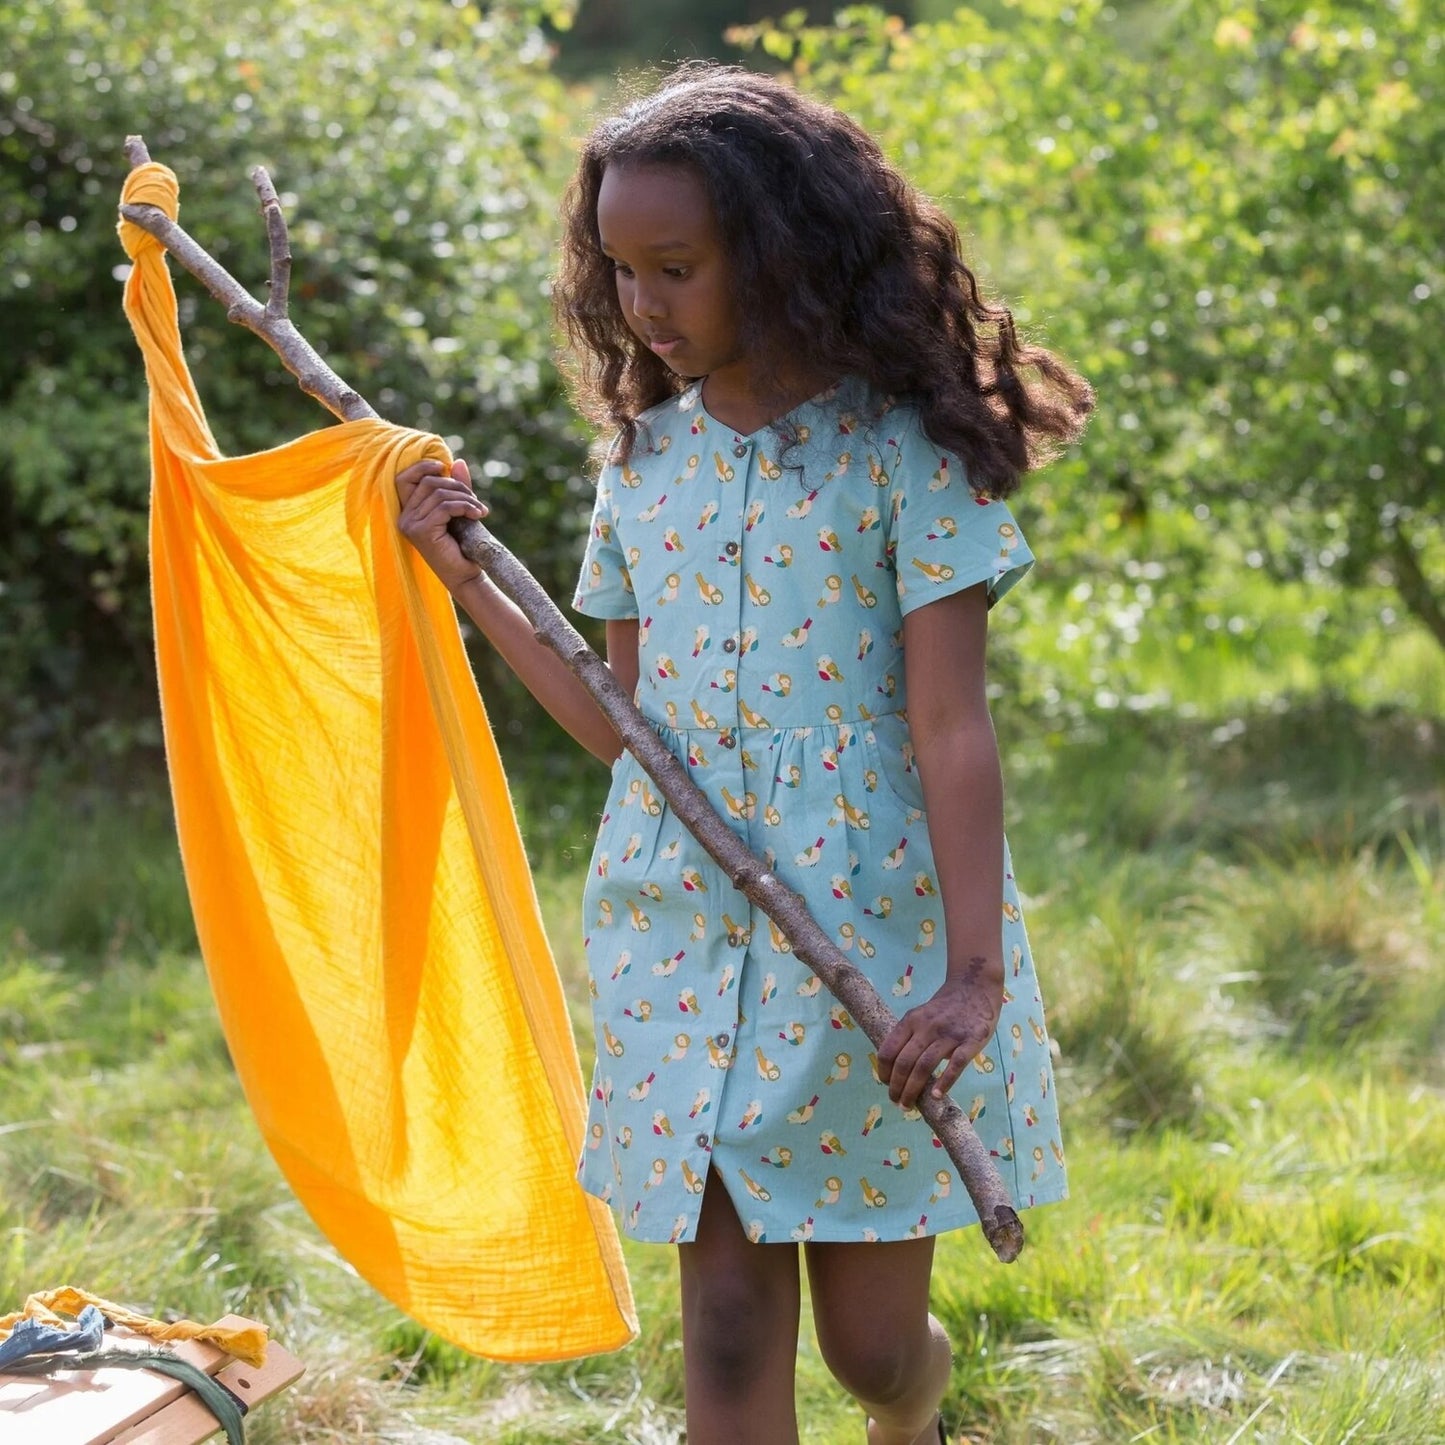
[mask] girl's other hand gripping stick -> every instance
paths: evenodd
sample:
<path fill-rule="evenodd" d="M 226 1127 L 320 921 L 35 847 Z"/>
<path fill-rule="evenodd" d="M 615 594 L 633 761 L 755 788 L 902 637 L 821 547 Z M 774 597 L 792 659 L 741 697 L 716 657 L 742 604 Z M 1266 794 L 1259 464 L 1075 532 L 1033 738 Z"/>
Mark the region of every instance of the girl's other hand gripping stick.
<path fill-rule="evenodd" d="M 972 959 L 965 977 L 950 975 L 931 998 L 903 1015 L 890 1032 L 878 1052 L 877 1078 L 888 1087 L 891 1100 L 905 1109 L 915 1108 L 927 1089 L 940 1098 L 949 1092 L 972 1059 L 987 1045 L 996 1028 L 1002 1002 L 1003 976 L 1001 967 L 988 968 L 983 958 Z"/>
<path fill-rule="evenodd" d="M 439 461 L 428 459 L 416 463 L 396 474 L 396 487 L 401 508 L 398 527 L 452 594 L 482 573 L 480 567 L 463 556 L 455 539 L 448 532 L 449 521 L 460 516 L 481 521 L 490 511 L 473 493 L 466 461 L 457 459 L 448 473 Z"/>

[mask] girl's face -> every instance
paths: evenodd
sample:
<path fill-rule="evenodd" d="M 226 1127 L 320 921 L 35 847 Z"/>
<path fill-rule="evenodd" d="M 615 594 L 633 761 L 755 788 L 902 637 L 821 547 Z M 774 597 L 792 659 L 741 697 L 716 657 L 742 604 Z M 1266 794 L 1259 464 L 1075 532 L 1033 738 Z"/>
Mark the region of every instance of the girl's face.
<path fill-rule="evenodd" d="M 746 368 L 738 352 L 736 311 L 729 287 L 728 269 L 716 220 L 702 179 L 685 166 L 612 164 L 604 173 L 597 202 L 597 221 L 603 253 L 613 262 L 619 304 L 629 329 L 676 373 L 687 378 L 710 377 L 709 388 L 745 380 Z"/>

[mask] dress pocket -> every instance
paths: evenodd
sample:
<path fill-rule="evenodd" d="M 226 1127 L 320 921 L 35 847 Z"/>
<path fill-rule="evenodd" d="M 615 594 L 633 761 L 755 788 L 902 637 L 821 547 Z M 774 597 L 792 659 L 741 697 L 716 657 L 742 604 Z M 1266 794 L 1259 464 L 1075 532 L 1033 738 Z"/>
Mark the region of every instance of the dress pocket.
<path fill-rule="evenodd" d="M 889 794 L 907 810 L 923 814 L 924 804 L 922 786 L 913 754 L 911 738 L 906 718 L 901 712 L 875 716 L 864 735 L 864 745 L 869 758 L 869 767 L 876 774 L 880 788 Z"/>

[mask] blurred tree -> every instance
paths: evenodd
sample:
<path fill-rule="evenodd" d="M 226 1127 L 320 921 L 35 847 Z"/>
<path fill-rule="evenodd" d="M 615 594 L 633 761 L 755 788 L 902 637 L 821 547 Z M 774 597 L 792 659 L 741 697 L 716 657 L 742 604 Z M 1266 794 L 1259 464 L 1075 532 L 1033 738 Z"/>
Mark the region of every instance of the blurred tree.
<path fill-rule="evenodd" d="M 538 30 L 542 5 L 493 6 L 487 13 L 431 0 L 398 0 L 383 10 L 338 0 L 237 3 L 203 17 L 183 0 L 130 0 L 123 8 L 66 0 L 0 0 L 8 51 L 0 67 L 0 678 L 0 738 L 39 740 L 113 712 L 149 712 L 151 659 L 145 565 L 148 474 L 142 365 L 119 305 L 124 262 L 114 231 L 126 132 L 143 133 L 154 157 L 179 172 L 185 227 L 255 291 L 265 282 L 266 244 L 247 170 L 266 164 L 287 206 L 296 258 L 292 316 L 338 371 L 390 419 L 454 434 L 497 501 L 500 532 L 556 592 L 571 588 L 590 494 L 584 463 L 587 442 L 554 372 L 547 281 L 552 261 L 556 198 L 570 165 L 568 106 Z M 219 441 L 232 453 L 266 447 L 328 421 L 256 339 L 229 324 L 220 308 L 183 273 L 178 279 L 187 349 Z"/>
<path fill-rule="evenodd" d="M 564 74 L 592 76 L 693 58 L 732 58 L 723 36 L 729 27 L 793 13 L 816 25 L 827 23 L 836 7 L 827 0 L 812 0 L 804 5 L 797 0 L 580 0 L 575 17 L 559 32 L 558 67 Z M 907 0 L 895 9 L 912 18 L 913 5 Z"/>
<path fill-rule="evenodd" d="M 1439 369 L 1445 174 L 1441 20 L 1419 0 L 1316 0 L 1307 16 L 1284 0 L 1168 7 L 988 0 L 986 17 L 965 11 L 914 29 L 874 8 L 846 8 L 829 28 L 758 20 L 750 43 L 873 128 L 910 175 L 954 213 L 1020 316 L 1096 381 L 1102 409 L 1082 449 L 1032 481 L 1023 499 L 1059 576 L 1117 573 L 1123 549 L 1151 557 L 1154 599 L 1172 593 L 1171 627 L 1187 640 L 1198 584 L 1241 566 L 1350 584 L 1384 579 L 1444 644 L 1443 417 L 1430 392 Z M 203 20 L 179 0 L 92 6 L 77 0 L 0 0 L 7 49 L 0 78 L 0 737 L 41 739 L 151 690 L 144 535 L 147 476 L 140 363 L 120 312 L 114 210 L 124 170 L 122 136 L 137 129 L 183 179 L 183 223 L 244 280 L 263 281 L 267 249 L 245 172 L 267 164 L 287 201 L 297 256 L 293 315 L 338 370 L 390 418 L 463 437 L 497 507 L 498 531 L 556 595 L 569 592 L 589 503 L 585 445 L 553 366 L 547 292 L 559 196 L 587 97 L 563 90 L 538 27 L 567 6 L 398 0 L 383 13 L 342 0 L 244 0 Z M 187 347 L 222 445 L 248 451 L 326 422 L 266 350 L 182 277 Z M 489 677 L 489 699 L 516 697 Z"/>
<path fill-rule="evenodd" d="M 1242 0 L 1121 16 L 1102 0 L 1019 0 L 1003 29 L 967 12 L 911 31 L 872 7 L 845 10 L 830 30 L 761 24 L 749 38 L 789 61 L 801 82 L 840 102 L 870 128 L 924 189 L 942 198 L 980 246 L 1004 292 L 1020 290 L 1048 337 L 1097 384 L 1102 408 L 1075 463 L 1046 472 L 1032 490 L 1053 547 L 1091 548 L 1147 525 L 1181 596 L 1201 568 L 1234 562 L 1348 586 L 1370 579 L 1391 583 L 1404 604 L 1445 647 L 1445 414 L 1435 399 L 1440 374 L 1445 217 L 1445 14 L 1417 0 Z"/>

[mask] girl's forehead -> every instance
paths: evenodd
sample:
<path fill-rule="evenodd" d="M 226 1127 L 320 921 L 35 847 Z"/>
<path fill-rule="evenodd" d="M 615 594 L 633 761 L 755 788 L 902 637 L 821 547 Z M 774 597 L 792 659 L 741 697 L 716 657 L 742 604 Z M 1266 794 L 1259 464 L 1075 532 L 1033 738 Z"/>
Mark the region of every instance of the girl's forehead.
<path fill-rule="evenodd" d="M 696 171 L 682 164 L 611 164 L 603 174 L 597 201 L 597 222 L 603 245 L 610 247 L 623 243 L 661 250 L 673 242 L 702 246 L 717 239 L 716 220 L 705 183 Z"/>

